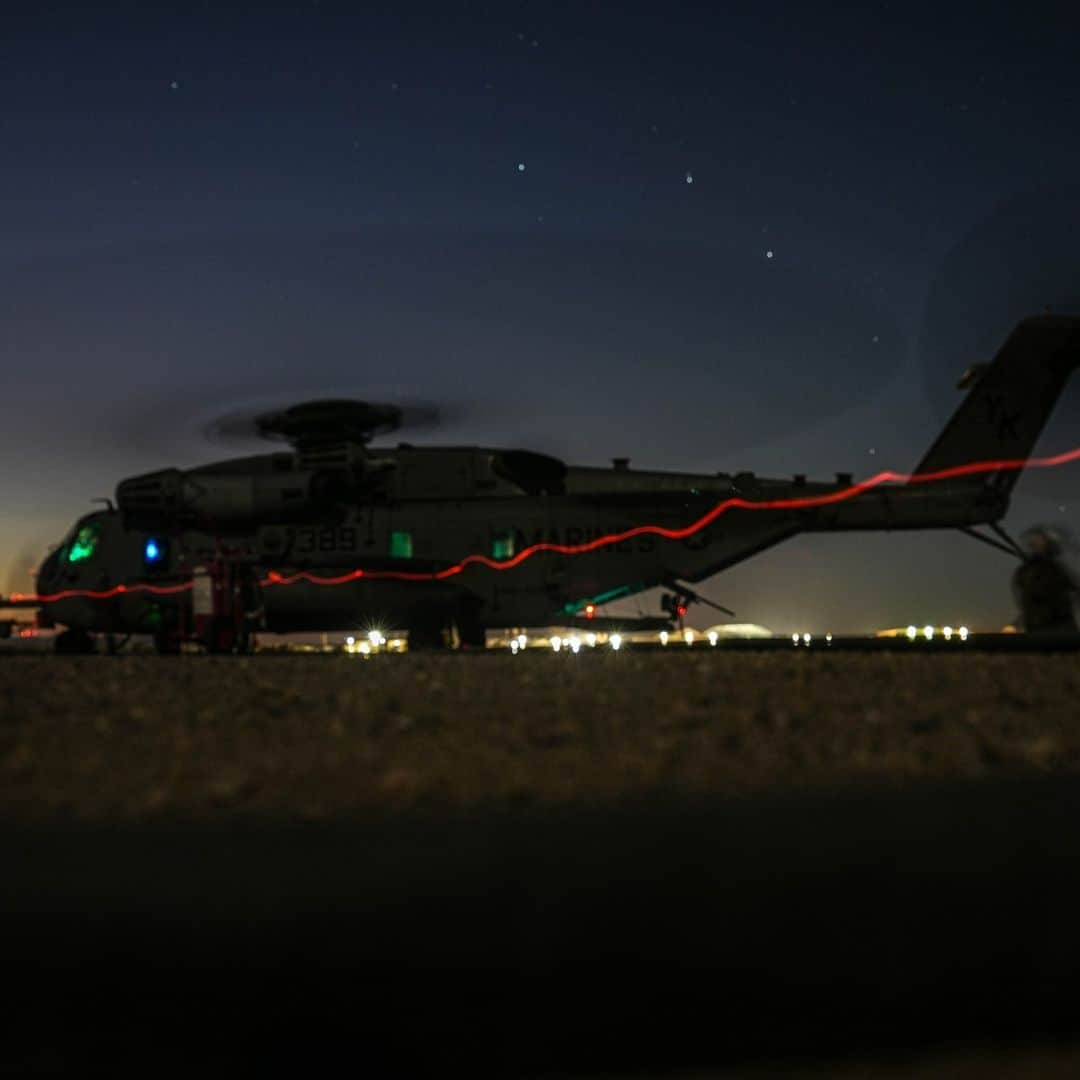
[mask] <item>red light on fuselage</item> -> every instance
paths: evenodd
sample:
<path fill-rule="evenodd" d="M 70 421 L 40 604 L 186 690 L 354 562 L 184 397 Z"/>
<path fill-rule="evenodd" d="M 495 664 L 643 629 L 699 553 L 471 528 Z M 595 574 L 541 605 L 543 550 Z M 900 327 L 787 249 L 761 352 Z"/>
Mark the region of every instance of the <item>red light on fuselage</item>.
<path fill-rule="evenodd" d="M 596 608 L 595 609 L 595 604 L 590 603 L 585 605 L 584 611 L 586 618 L 591 619 L 594 617 Z"/>

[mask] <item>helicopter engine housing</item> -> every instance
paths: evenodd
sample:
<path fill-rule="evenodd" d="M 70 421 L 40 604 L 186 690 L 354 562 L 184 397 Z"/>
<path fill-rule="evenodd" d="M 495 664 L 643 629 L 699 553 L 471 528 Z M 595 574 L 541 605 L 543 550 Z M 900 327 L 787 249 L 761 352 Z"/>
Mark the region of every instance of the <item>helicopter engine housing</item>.
<path fill-rule="evenodd" d="M 269 519 L 280 521 L 299 521 L 323 518 L 348 496 L 354 486 L 352 473 L 341 469 L 254 473 L 229 473 L 167 469 L 123 480 L 116 489 L 117 508 L 130 520 L 155 523 L 198 524 L 231 527 L 250 526 Z"/>

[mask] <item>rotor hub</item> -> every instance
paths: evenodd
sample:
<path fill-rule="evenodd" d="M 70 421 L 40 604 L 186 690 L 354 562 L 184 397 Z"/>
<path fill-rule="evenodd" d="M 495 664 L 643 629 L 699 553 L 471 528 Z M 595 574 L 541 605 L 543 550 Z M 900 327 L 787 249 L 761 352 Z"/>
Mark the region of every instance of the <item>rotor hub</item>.
<path fill-rule="evenodd" d="M 346 399 L 305 402 L 279 411 L 267 412 L 255 418 L 255 426 L 259 435 L 270 438 L 281 438 L 295 445 L 310 445 L 334 442 L 368 442 L 375 436 L 399 429 L 403 421 L 403 412 L 400 407 Z"/>

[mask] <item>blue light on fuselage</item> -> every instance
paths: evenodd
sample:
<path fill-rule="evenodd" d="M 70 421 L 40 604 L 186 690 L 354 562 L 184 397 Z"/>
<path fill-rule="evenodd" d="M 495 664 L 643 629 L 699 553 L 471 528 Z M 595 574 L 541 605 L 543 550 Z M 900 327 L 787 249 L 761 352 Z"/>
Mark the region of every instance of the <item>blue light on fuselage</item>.
<path fill-rule="evenodd" d="M 144 560 L 148 563 L 155 563 L 161 560 L 163 554 L 160 546 L 157 540 L 153 538 L 148 538 L 145 543 L 144 550 Z"/>

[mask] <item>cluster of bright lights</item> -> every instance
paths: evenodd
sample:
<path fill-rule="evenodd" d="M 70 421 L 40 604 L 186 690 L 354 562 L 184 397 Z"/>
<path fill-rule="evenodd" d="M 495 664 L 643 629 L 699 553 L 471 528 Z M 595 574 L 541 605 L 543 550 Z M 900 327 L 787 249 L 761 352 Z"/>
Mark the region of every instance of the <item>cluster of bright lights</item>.
<path fill-rule="evenodd" d="M 385 651 L 390 652 L 403 652 L 405 648 L 405 640 L 398 637 L 388 639 L 381 629 L 372 629 L 363 636 L 359 637 L 350 635 L 345 638 L 345 651 L 350 654 L 360 655 L 366 657 Z"/>
<path fill-rule="evenodd" d="M 557 633 L 546 639 L 546 646 L 556 653 L 567 652 L 576 655 L 580 653 L 583 647 L 594 650 L 604 639 L 596 633 L 591 631 L 582 636 L 574 633 L 564 636 Z M 529 646 L 529 639 L 523 632 L 509 639 L 508 646 L 513 656 L 522 652 Z M 619 634 L 609 636 L 606 640 L 613 648 L 618 649 L 622 640 Z M 541 638 L 533 643 L 544 648 L 545 639 Z M 615 638 L 619 638 L 619 644 L 613 644 Z"/>
<path fill-rule="evenodd" d="M 351 635 L 346 637 L 345 651 L 350 654 L 358 654 L 364 656 L 369 656 L 372 652 L 372 647 L 370 641 L 366 639 L 357 640 L 354 636 Z"/>
<path fill-rule="evenodd" d="M 925 640 L 929 641 L 934 639 L 936 632 L 936 628 L 928 624 L 920 629 L 914 625 L 910 625 L 906 628 L 905 635 L 909 641 L 914 641 L 921 637 Z M 944 640 L 951 640 L 954 636 L 965 642 L 971 633 L 965 625 L 955 629 L 950 626 L 944 626 L 941 632 Z"/>

